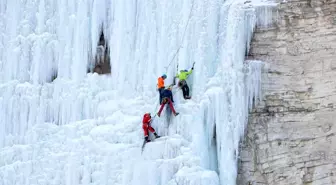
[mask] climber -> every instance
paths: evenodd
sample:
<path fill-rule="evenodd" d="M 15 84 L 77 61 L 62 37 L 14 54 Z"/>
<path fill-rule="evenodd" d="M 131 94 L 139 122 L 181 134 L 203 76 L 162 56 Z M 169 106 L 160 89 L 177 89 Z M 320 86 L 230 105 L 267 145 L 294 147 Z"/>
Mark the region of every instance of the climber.
<path fill-rule="evenodd" d="M 179 113 L 176 112 L 173 106 L 173 96 L 171 90 L 171 86 L 167 87 L 169 88 L 163 90 L 162 95 L 162 99 L 161 106 L 158 113 L 157 114 L 160 118 L 160 115 L 166 103 L 168 103 L 170 108 L 174 115 L 175 116 L 177 116 Z"/>
<path fill-rule="evenodd" d="M 149 134 L 148 130 L 154 134 L 156 138 L 160 138 L 160 137 L 156 132 L 151 126 L 150 123 L 152 122 L 151 115 L 150 113 L 146 113 L 145 115 L 144 113 L 143 120 L 143 125 L 142 127 L 144 131 L 144 134 L 145 138 L 144 138 L 146 142 L 150 142 L 149 138 Z"/>
<path fill-rule="evenodd" d="M 162 101 L 162 95 L 161 95 L 163 91 L 165 88 L 164 81 L 167 77 L 166 74 L 163 74 L 162 76 L 158 78 L 158 85 L 157 83 L 159 94 L 159 103 L 163 102 Z"/>
<path fill-rule="evenodd" d="M 178 78 L 179 80 L 178 85 L 182 90 L 184 99 L 190 99 L 191 97 L 189 95 L 189 88 L 187 83 L 186 80 L 188 77 L 192 72 L 194 68 L 193 66 L 190 71 L 186 70 L 181 70 L 179 74 L 177 74 L 175 78 Z"/>

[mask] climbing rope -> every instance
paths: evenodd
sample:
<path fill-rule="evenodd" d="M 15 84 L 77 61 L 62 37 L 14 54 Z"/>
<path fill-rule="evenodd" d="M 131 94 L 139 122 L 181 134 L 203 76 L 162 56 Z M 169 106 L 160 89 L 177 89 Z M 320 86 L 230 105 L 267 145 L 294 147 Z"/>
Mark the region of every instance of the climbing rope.
<path fill-rule="evenodd" d="M 164 67 L 166 68 L 166 74 L 167 72 L 169 67 L 172 62 L 175 58 L 180 49 L 181 49 L 183 41 L 184 41 L 185 34 L 190 21 L 192 12 L 193 10 L 194 4 L 194 0 L 192 1 L 192 5 L 189 15 L 187 22 L 187 24 L 184 31 L 182 38 L 182 40 L 179 47 L 178 48 L 173 57 L 169 63 L 168 66 Z"/>
<path fill-rule="evenodd" d="M 152 119 L 154 122 L 154 120 L 157 115 L 156 111 L 158 107 L 160 104 L 158 102 L 157 104 L 153 112 L 154 112 L 154 116 L 155 115 Z M 151 113 L 151 115 L 152 115 L 152 114 Z"/>
<path fill-rule="evenodd" d="M 169 63 L 166 67 L 164 67 L 166 70 L 165 74 L 166 73 L 168 72 L 168 69 L 172 62 L 175 58 L 181 48 L 185 37 L 186 31 L 188 27 L 191 17 L 192 12 L 193 10 L 194 4 L 194 0 L 192 2 L 191 10 L 190 10 L 186 26 L 183 33 L 181 42 L 178 48 Z M 155 116 L 151 119 L 154 120 L 154 118 L 155 118 L 157 114 L 156 114 L 155 110 L 157 110 L 159 104 L 158 103 L 154 111 L 152 112 L 155 112 Z M 173 84 L 169 85 L 173 87 L 175 84 L 175 77 L 174 80 Z M 177 74 L 178 72 L 178 63 L 177 65 Z M 180 89 L 176 91 L 174 92 L 176 92 L 180 90 Z"/>

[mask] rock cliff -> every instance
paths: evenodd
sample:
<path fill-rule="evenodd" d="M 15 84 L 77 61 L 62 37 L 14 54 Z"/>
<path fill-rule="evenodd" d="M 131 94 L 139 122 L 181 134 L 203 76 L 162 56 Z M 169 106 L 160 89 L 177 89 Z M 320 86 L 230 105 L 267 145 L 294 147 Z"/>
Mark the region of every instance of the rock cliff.
<path fill-rule="evenodd" d="M 287 2 L 281 2 L 276 8 L 276 21 L 273 27 L 266 29 L 257 29 L 254 36 L 249 57 L 265 61 L 266 65 L 263 71 L 263 102 L 251 112 L 247 131 L 241 149 L 237 184 L 242 185 L 325 185 L 336 185 L 336 179 L 336 61 L 336 0 L 287 0 Z"/>

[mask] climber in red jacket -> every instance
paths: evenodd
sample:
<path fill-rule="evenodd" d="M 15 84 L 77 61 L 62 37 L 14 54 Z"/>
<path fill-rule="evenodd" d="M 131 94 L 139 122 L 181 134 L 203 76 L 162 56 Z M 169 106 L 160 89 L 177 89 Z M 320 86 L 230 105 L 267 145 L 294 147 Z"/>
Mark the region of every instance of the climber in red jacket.
<path fill-rule="evenodd" d="M 150 124 L 152 121 L 150 113 L 146 113 L 145 115 L 144 113 L 143 120 L 143 125 L 142 127 L 144 131 L 144 134 L 146 142 L 150 142 L 148 133 L 149 134 L 148 130 L 154 134 L 156 138 L 158 138 L 161 136 L 158 136 L 154 129 L 155 128 L 152 128 Z"/>

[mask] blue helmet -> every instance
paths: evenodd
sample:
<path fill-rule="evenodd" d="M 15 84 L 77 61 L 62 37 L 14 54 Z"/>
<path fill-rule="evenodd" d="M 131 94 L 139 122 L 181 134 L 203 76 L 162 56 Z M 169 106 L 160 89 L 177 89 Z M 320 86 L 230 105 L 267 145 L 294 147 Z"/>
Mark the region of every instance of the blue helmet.
<path fill-rule="evenodd" d="M 185 69 L 184 72 L 188 72 L 189 71 Z"/>
<path fill-rule="evenodd" d="M 167 78 L 166 74 L 163 74 L 162 76 L 163 78 Z"/>

